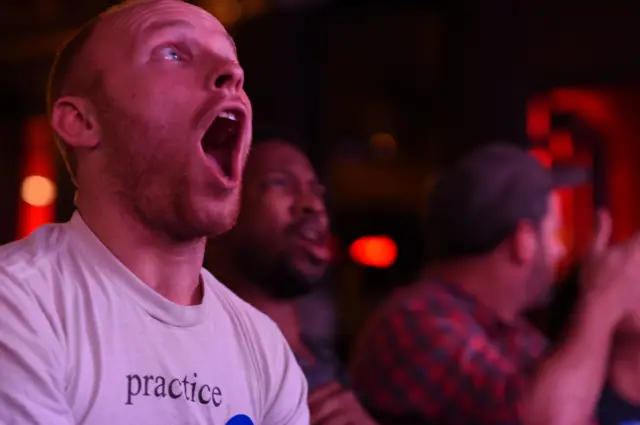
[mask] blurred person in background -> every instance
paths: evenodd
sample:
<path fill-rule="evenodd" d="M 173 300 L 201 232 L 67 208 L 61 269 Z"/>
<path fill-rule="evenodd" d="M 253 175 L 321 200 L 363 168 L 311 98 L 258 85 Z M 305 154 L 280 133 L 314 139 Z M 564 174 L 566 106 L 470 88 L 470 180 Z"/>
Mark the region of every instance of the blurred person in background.
<path fill-rule="evenodd" d="M 544 168 L 524 150 L 506 143 L 493 143 L 478 149 L 466 156 L 441 178 L 429 196 L 426 230 L 435 243 L 438 262 L 428 268 L 422 280 L 398 292 L 373 317 L 356 345 L 351 371 L 355 389 L 379 421 L 386 424 L 494 425 L 505 424 L 586 424 L 590 418 L 577 405 L 590 402 L 598 396 L 590 386 L 601 379 L 603 364 L 608 353 L 612 324 L 637 303 L 640 291 L 629 272 L 640 266 L 640 247 L 635 240 L 619 248 L 607 249 L 609 222 L 606 214 L 600 216 L 600 225 L 591 252 L 589 272 L 583 276 L 585 295 L 581 300 L 579 317 L 562 343 L 546 357 L 546 339 L 523 318 L 524 311 L 548 299 L 557 263 L 565 253 L 559 238 L 561 223 L 559 202 L 553 192 L 555 180 L 552 170 Z"/>
<path fill-rule="evenodd" d="M 640 317 L 636 313 L 629 315 L 619 323 L 615 330 L 608 366 L 600 381 L 595 380 L 591 383 L 600 394 L 596 404 L 583 404 L 579 407 L 584 410 L 581 417 L 594 411 L 599 425 L 640 425 Z M 581 267 L 576 267 L 572 274 L 562 283 L 558 285 L 557 290 L 549 311 L 551 333 L 550 337 L 553 344 L 561 344 L 571 326 L 578 308 L 581 295 L 580 277 Z"/>
<path fill-rule="evenodd" d="M 280 331 L 266 316 L 246 304 L 202 268 L 207 237 L 223 233 L 235 223 L 239 207 L 240 182 L 250 144 L 252 111 L 243 88 L 243 76 L 233 42 L 222 25 L 212 15 L 186 2 L 171 0 L 140 0 L 113 8 L 87 24 L 60 52 L 52 69 L 49 90 L 50 119 L 77 190 L 77 210 L 69 222 L 41 227 L 25 239 L 0 248 L 0 424 L 60 425 L 147 424 L 308 425 L 307 382 Z"/>
<path fill-rule="evenodd" d="M 269 316 L 281 328 L 308 380 L 311 425 L 369 425 L 373 423 L 356 398 L 332 347 L 309 336 L 302 327 L 301 306 L 308 321 L 312 315 L 325 316 L 329 311 L 326 307 L 318 312 L 318 304 L 308 299 L 301 304 L 302 299 L 320 286 L 330 261 L 329 240 L 330 232 L 323 187 L 306 155 L 295 145 L 293 137 L 265 128 L 263 134 L 255 134 L 243 181 L 241 209 L 237 224 L 227 233 L 211 241 L 208 248 L 206 265 L 239 296 Z M 323 334 L 318 329 L 320 322 L 316 318 L 313 331 L 316 336 Z M 333 326 L 329 319 L 323 326 Z M 324 335 L 331 335 L 334 330 L 327 330 Z"/>

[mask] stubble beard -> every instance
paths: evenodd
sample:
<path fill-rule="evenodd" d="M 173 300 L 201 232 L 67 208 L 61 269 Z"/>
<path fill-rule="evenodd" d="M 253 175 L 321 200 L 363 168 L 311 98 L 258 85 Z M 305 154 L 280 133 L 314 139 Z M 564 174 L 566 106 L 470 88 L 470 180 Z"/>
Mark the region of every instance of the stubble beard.
<path fill-rule="evenodd" d="M 183 151 L 172 152 L 168 147 L 180 145 L 175 141 L 184 138 L 184 134 L 176 135 L 163 126 L 152 125 L 145 117 L 136 115 L 120 108 L 109 98 L 102 103 L 109 108 L 101 114 L 101 122 L 106 130 L 105 139 L 111 141 L 104 146 L 108 164 L 108 174 L 112 191 L 118 201 L 127 207 L 140 223 L 154 232 L 177 242 L 187 242 L 207 237 L 214 237 L 229 230 L 236 222 L 240 206 L 239 189 L 233 194 L 227 194 L 232 198 L 223 200 L 214 208 L 209 206 L 201 208 L 194 204 L 195 199 L 188 171 L 190 167 Z"/>
<path fill-rule="evenodd" d="M 144 118 L 121 108 L 115 100 L 103 95 L 101 101 L 102 107 L 99 112 L 106 162 L 105 178 L 108 182 L 106 189 L 110 192 L 110 196 L 146 228 L 164 238 L 178 242 L 186 242 L 205 236 L 190 224 L 188 206 L 184 199 L 189 194 L 189 186 L 186 176 L 174 170 L 180 170 L 181 156 L 172 154 L 166 147 L 175 143 L 165 129 L 155 127 Z"/>

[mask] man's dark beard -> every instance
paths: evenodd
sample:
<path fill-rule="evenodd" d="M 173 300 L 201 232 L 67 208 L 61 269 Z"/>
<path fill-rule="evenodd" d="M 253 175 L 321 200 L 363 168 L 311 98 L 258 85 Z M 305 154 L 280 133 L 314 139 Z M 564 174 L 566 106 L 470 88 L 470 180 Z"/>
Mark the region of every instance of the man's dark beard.
<path fill-rule="evenodd" d="M 272 298 L 280 300 L 293 300 L 313 292 L 316 288 L 316 284 L 323 280 L 324 276 L 310 276 L 303 273 L 294 266 L 286 250 L 275 253 L 270 243 L 262 243 L 256 240 L 242 240 L 240 244 L 236 241 L 230 242 L 233 261 L 236 269 L 243 274 L 246 280 Z"/>
<path fill-rule="evenodd" d="M 316 280 L 306 276 L 297 270 L 284 258 L 279 258 L 267 271 L 253 281 L 265 292 L 271 297 L 281 300 L 293 300 L 308 294 L 312 292 L 315 288 Z"/>
<path fill-rule="evenodd" d="M 546 262 L 544 258 L 544 251 L 539 247 L 543 246 L 538 242 L 539 246 L 534 257 L 534 265 L 530 279 L 529 285 L 533 285 L 534 295 L 529 301 L 528 308 L 531 309 L 539 309 L 550 305 L 553 295 L 553 289 L 554 271 Z"/>

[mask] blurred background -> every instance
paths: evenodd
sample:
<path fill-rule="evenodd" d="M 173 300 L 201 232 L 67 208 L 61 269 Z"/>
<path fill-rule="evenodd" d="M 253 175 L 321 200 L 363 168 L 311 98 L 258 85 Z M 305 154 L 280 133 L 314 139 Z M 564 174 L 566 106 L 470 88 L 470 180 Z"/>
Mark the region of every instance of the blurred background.
<path fill-rule="evenodd" d="M 640 40 L 640 2 L 589 0 L 486 0 L 482 1 L 426 0 L 420 3 L 401 0 L 203 0 L 194 2 L 215 14 L 233 33 L 247 77 L 247 90 L 253 102 L 255 121 L 270 123 L 299 133 L 329 189 L 334 234 L 335 264 L 329 284 L 336 290 L 344 340 L 351 340 L 373 307 L 395 287 L 410 282 L 427 257 L 421 223 L 426 195 L 438 171 L 469 149 L 492 140 L 507 140 L 530 149 L 544 164 L 565 167 L 568 187 L 561 192 L 566 226 L 562 236 L 570 251 L 567 266 L 580 254 L 591 235 L 594 207 L 607 204 L 613 212 L 617 240 L 631 235 L 640 225 L 640 118 L 640 58 L 634 40 Z M 21 238 L 43 223 L 68 220 L 73 209 L 73 188 L 52 141 L 44 109 L 47 72 L 57 49 L 81 23 L 116 2 L 105 0 L 1 0 L 0 55 L 0 244 Z"/>

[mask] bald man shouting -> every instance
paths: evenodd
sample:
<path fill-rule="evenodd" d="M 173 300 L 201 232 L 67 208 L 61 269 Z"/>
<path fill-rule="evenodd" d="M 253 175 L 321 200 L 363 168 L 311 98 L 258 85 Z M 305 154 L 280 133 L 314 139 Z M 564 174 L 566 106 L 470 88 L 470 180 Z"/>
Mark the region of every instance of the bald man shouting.
<path fill-rule="evenodd" d="M 0 423 L 27 425 L 144 425 L 308 425 L 307 382 L 276 324 L 235 296 L 202 267 L 206 238 L 227 231 L 235 222 L 239 209 L 240 180 L 250 143 L 252 115 L 234 45 L 221 23 L 202 9 L 177 0 L 148 0 L 128 3 L 108 11 L 89 23 L 61 51 L 51 73 L 49 97 L 50 120 L 77 189 L 77 211 L 68 223 L 42 227 L 24 240 L 0 247 Z"/>

